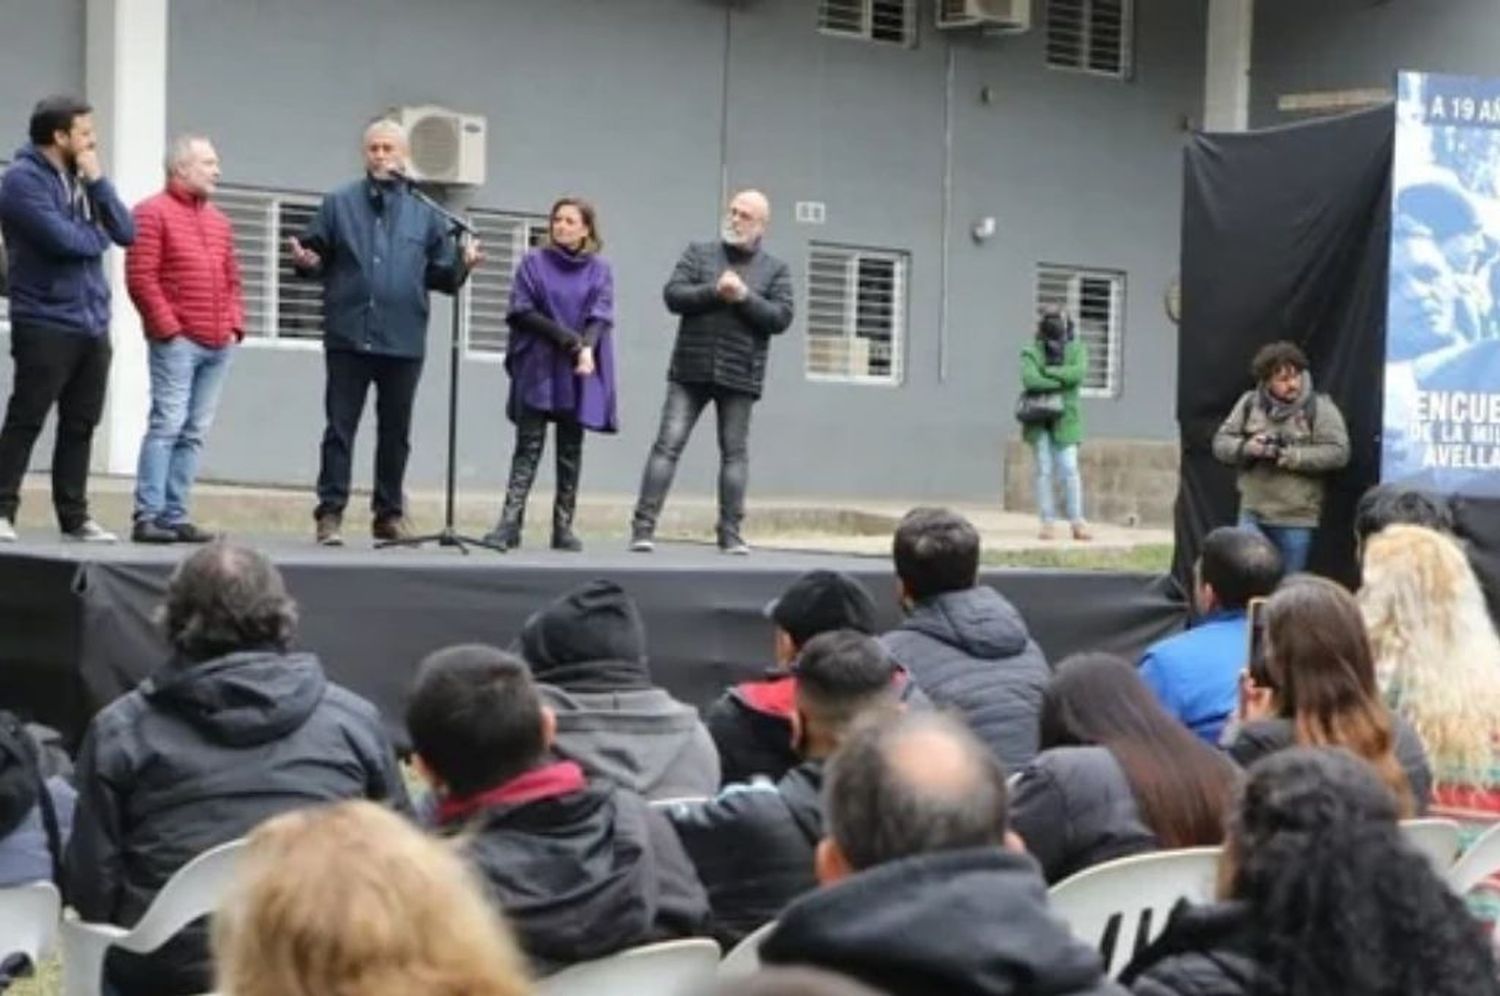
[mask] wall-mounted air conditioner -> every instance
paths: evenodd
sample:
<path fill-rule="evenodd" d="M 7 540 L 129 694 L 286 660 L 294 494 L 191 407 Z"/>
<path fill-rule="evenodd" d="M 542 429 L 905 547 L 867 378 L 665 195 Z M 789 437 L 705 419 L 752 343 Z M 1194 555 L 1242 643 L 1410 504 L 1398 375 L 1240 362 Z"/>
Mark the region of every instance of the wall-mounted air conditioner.
<path fill-rule="evenodd" d="M 406 129 L 410 148 L 410 171 L 413 179 L 425 182 L 462 186 L 479 186 L 485 182 L 487 121 L 483 115 L 467 114 L 436 106 L 426 105 L 397 108 L 389 115 Z"/>
<path fill-rule="evenodd" d="M 1031 0 L 938 0 L 937 15 L 937 26 L 941 29 L 954 29 L 979 27 L 988 30 L 1009 33 L 1018 33 L 1028 31 L 1031 25 Z"/>

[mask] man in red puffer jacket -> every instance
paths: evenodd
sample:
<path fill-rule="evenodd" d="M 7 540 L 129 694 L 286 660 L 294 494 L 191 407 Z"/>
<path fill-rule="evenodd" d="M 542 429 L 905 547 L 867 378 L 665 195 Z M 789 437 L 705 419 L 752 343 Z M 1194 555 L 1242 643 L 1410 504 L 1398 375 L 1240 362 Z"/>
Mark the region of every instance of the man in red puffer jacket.
<path fill-rule="evenodd" d="M 138 204 L 133 212 L 139 237 L 127 255 L 127 285 L 150 341 L 151 411 L 139 458 L 132 539 L 141 543 L 206 542 L 213 537 L 189 519 L 188 501 L 202 445 L 215 412 L 232 345 L 243 337 L 245 321 L 240 278 L 229 219 L 208 201 L 220 177 L 219 158 L 207 137 L 184 134 L 173 141 L 168 157 L 166 190 Z"/>

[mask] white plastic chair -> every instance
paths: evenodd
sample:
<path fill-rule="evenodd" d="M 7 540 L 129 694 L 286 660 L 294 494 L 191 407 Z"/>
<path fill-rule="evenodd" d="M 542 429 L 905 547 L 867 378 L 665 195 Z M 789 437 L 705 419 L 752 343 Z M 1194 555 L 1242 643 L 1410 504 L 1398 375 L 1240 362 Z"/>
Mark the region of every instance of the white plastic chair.
<path fill-rule="evenodd" d="M 117 947 L 138 954 L 154 951 L 191 922 L 214 911 L 225 897 L 234 877 L 246 841 L 238 839 L 217 846 L 201 854 L 177 871 L 160 891 L 137 924 L 129 929 L 110 924 L 84 922 L 74 917 L 63 919 L 61 927 L 61 946 L 63 961 L 63 996 L 100 996 L 103 966 L 108 948 Z"/>
<path fill-rule="evenodd" d="M 1066 921 L 1075 936 L 1099 949 L 1107 976 L 1114 978 L 1136 954 L 1161 933 L 1174 906 L 1182 900 L 1200 904 L 1214 898 L 1220 849 L 1215 846 L 1164 851 L 1119 859 L 1088 868 L 1051 887 L 1049 899 L 1053 911 Z"/>
<path fill-rule="evenodd" d="M 50 953 L 56 939 L 61 907 L 60 893 L 52 883 L 43 881 L 0 890 L 0 960 L 18 954 L 26 956 L 34 966 Z"/>
<path fill-rule="evenodd" d="M 773 920 L 761 926 L 738 942 L 718 966 L 718 978 L 724 981 L 735 980 L 751 976 L 761 968 L 759 950 L 764 940 L 777 927 L 777 921 Z"/>
<path fill-rule="evenodd" d="M 1458 857 L 1460 849 L 1460 830 L 1458 824 L 1452 820 L 1436 818 L 1402 820 L 1400 826 L 1409 842 L 1428 859 L 1436 873 L 1441 877 L 1446 878 Z"/>
<path fill-rule="evenodd" d="M 1500 871 L 1500 823 L 1484 832 L 1446 872 L 1445 877 L 1451 889 L 1459 895 L 1464 895 L 1487 878 Z"/>
<path fill-rule="evenodd" d="M 543 996 L 694 996 L 712 985 L 720 954 L 717 943 L 708 939 L 686 939 L 642 946 L 589 962 L 580 963 L 539 981 L 536 991 Z"/>

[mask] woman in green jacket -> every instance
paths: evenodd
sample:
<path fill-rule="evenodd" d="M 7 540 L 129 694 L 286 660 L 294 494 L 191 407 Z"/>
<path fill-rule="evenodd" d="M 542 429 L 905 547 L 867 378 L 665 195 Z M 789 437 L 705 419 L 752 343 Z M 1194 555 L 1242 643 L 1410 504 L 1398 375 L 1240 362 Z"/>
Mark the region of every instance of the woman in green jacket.
<path fill-rule="evenodd" d="M 1040 539 L 1054 539 L 1055 501 L 1053 490 L 1053 464 L 1064 485 L 1066 511 L 1074 540 L 1085 541 L 1092 538 L 1083 515 L 1082 486 L 1077 453 L 1082 439 L 1082 422 L 1079 407 L 1080 388 L 1087 368 L 1087 353 L 1085 345 L 1075 337 L 1073 323 L 1062 310 L 1048 309 L 1039 321 L 1035 340 L 1021 348 L 1021 377 L 1023 390 L 1035 394 L 1057 392 L 1062 396 L 1062 413 L 1051 421 L 1027 424 L 1024 429 L 1024 439 L 1033 448 L 1036 500 L 1041 522 Z"/>

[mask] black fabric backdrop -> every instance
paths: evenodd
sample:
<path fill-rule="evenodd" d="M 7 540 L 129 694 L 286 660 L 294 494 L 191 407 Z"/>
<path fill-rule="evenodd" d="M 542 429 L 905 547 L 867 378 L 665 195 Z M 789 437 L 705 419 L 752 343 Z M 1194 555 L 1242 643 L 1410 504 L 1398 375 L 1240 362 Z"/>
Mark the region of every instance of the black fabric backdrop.
<path fill-rule="evenodd" d="M 729 560 L 710 550 L 664 549 L 651 558 L 626 554 L 579 557 L 518 552 L 500 558 L 422 552 L 312 551 L 270 550 L 301 609 L 300 646 L 318 653 L 332 677 L 378 704 L 396 734 L 412 669 L 424 654 L 455 642 L 479 641 L 509 646 L 527 615 L 553 596 L 594 577 L 613 577 L 639 602 L 646 624 L 654 678 L 683 700 L 704 705 L 728 683 L 758 674 L 771 660 L 771 627 L 762 614 L 766 603 L 799 574 L 816 566 L 844 570 L 860 578 L 876 598 L 882 628 L 900 621 L 889 559 L 762 553 L 746 560 Z M 52 557 L 0 554 L 0 676 L 6 676 L 0 703 L 60 728 L 75 741 L 92 713 L 164 663 L 167 653 L 152 621 L 177 554 L 124 546 L 83 560 L 63 551 Z M 1110 650 L 1134 659 L 1145 646 L 1183 623 L 1182 606 L 1170 596 L 1170 580 L 1141 574 L 995 570 L 983 578 L 1015 603 L 1051 660 L 1079 650 Z"/>
<path fill-rule="evenodd" d="M 1394 114 L 1390 106 L 1356 114 L 1259 132 L 1193 135 L 1186 148 L 1177 405 L 1182 447 L 1181 483 L 1177 504 L 1173 576 L 1186 582 L 1205 532 L 1234 521 L 1238 509 L 1233 469 L 1213 460 L 1211 438 L 1241 393 L 1252 385 L 1248 364 L 1258 347 L 1281 338 L 1299 343 L 1309 356 L 1316 388 L 1334 398 L 1348 425 L 1353 455 L 1347 469 L 1332 479 L 1309 567 L 1350 584 L 1357 581 L 1351 527 L 1353 506 L 1364 490 L 1378 480 Z"/>

